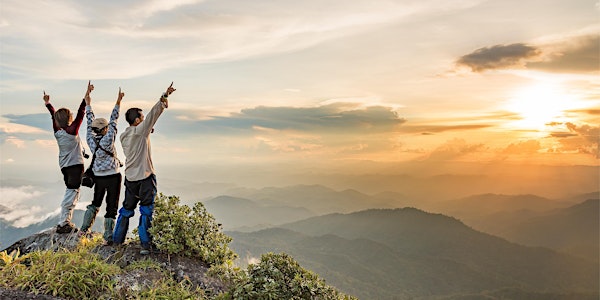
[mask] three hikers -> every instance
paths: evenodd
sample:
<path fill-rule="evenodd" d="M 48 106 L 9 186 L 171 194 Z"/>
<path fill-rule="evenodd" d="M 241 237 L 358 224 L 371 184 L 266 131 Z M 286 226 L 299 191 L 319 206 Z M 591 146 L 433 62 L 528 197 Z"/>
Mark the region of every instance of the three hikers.
<path fill-rule="evenodd" d="M 159 117 L 168 106 L 168 98 L 175 90 L 172 83 L 145 117 L 141 108 L 130 108 L 125 115 L 126 120 L 130 126 L 119 136 L 125 156 L 125 197 L 115 225 L 115 217 L 117 212 L 121 181 L 120 162 L 116 155 L 115 142 L 121 100 L 124 95 L 119 87 L 118 98 L 109 121 L 103 118 L 95 118 L 91 105 L 90 94 L 94 87 L 89 81 L 87 91 L 78 111 L 77 117 L 73 120 L 72 115 L 68 109 L 62 108 L 55 112 L 49 101 L 50 97 L 44 93 L 44 101 L 52 116 L 54 133 L 59 146 L 59 163 L 67 187 L 61 207 L 61 220 L 56 229 L 58 233 L 66 233 L 78 231 L 71 221 L 73 210 L 79 198 L 79 190 L 84 169 L 83 164 L 84 151 L 78 133 L 85 109 L 88 127 L 86 140 L 93 155 L 91 167 L 95 176 L 94 196 L 91 204 L 87 206 L 81 228 L 82 234 L 87 233 L 94 221 L 106 194 L 106 213 L 104 217 L 104 238 L 107 244 L 122 244 L 128 231 L 129 219 L 135 215 L 134 211 L 139 203 L 140 217 L 138 231 L 142 248 L 140 254 L 149 254 L 152 248 L 150 235 L 148 231 L 151 225 L 157 188 L 156 176 L 151 156 L 150 134 Z"/>

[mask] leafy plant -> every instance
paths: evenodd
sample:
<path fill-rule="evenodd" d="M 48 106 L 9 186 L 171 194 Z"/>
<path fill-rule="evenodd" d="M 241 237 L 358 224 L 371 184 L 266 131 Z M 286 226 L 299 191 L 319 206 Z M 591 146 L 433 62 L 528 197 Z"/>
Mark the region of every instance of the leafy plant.
<path fill-rule="evenodd" d="M 0 279 L 1 285 L 7 288 L 14 288 L 36 293 L 48 294 L 69 299 L 101 299 L 110 294 L 114 286 L 113 276 L 120 272 L 120 267 L 104 262 L 99 256 L 88 252 L 86 247 L 81 247 L 73 251 L 61 250 L 57 252 L 47 251 L 36 251 L 20 256 L 12 254 L 8 256 L 5 252 L 1 255 L 3 263 L 0 273 Z"/>
<path fill-rule="evenodd" d="M 179 282 L 171 278 L 166 278 L 154 283 L 154 284 L 151 288 L 142 290 L 133 296 L 137 299 L 166 299 L 164 300 L 173 299 L 207 299 L 203 290 L 197 287 L 194 287 L 192 283 L 186 280 Z"/>
<path fill-rule="evenodd" d="M 152 222 L 152 226 L 149 230 L 153 237 L 153 241 L 157 248 L 170 254 L 181 254 L 188 257 L 197 258 L 211 265 L 219 265 L 236 258 L 237 256 L 227 245 L 233 240 L 228 236 L 220 232 L 220 225 L 216 223 L 214 217 L 209 213 L 201 202 L 197 202 L 192 209 L 185 205 L 179 205 L 179 197 L 175 196 L 166 196 L 162 193 L 155 199 L 155 209 Z"/>
<path fill-rule="evenodd" d="M 260 263 L 255 265 L 248 265 L 247 276 L 240 276 L 238 281 L 235 282 L 229 293 L 229 297 L 240 300 L 249 299 L 354 299 L 353 297 L 345 295 L 339 292 L 334 288 L 328 285 L 315 274 L 302 268 L 292 257 L 284 253 L 278 254 L 268 253 L 262 255 Z"/>

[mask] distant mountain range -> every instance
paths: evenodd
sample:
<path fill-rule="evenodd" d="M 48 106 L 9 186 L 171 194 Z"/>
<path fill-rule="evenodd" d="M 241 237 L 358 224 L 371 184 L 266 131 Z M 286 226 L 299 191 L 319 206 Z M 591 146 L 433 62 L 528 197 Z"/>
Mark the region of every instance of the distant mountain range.
<path fill-rule="evenodd" d="M 415 200 L 394 191 L 369 195 L 353 190 L 337 191 L 321 185 L 298 185 L 286 187 L 255 189 L 238 188 L 229 190 L 227 195 L 206 199 L 203 203 L 234 239 L 231 247 L 247 261 L 269 251 L 289 253 L 305 267 L 327 279 L 328 283 L 362 299 L 475 299 L 490 297 L 513 299 L 598 299 L 599 204 L 598 193 L 576 195 L 567 199 L 549 199 L 533 195 L 519 195 L 483 194 L 449 200 L 425 199 Z M 0 249 L 4 249 L 17 240 L 56 225 L 57 216 L 24 228 L 17 228 L 0 219 Z M 75 210 L 73 222 L 80 227 L 83 211 Z M 102 212 L 92 230 L 102 232 Z M 137 218 L 133 218 L 130 228 L 137 226 Z M 8 212 L 9 208 L 0 205 L 0 211 Z M 561 254 L 550 249 L 570 254 Z"/>
<path fill-rule="evenodd" d="M 251 200 L 242 198 L 227 196 L 219 196 L 203 202 L 208 212 L 212 214 L 219 223 L 223 224 L 223 228 L 227 230 L 252 231 L 266 228 L 281 224 L 308 218 L 317 215 L 306 208 L 301 207 L 281 206 L 274 206 L 262 205 Z"/>
<path fill-rule="evenodd" d="M 285 187 L 270 187 L 259 189 L 234 189 L 229 192 L 231 196 L 239 197 L 252 200 L 262 205 L 275 206 L 279 206 L 302 207 L 320 215 L 337 212 L 345 213 L 373 208 L 394 208 L 408 204 L 398 194 L 394 193 L 381 196 L 372 196 L 350 189 L 339 191 L 320 185 L 296 185 Z"/>
<path fill-rule="evenodd" d="M 598 206 L 600 201 L 598 193 L 588 193 L 561 201 L 552 200 L 532 195 L 506 195 L 486 194 L 473 196 L 450 201 L 445 201 L 438 205 L 438 211 L 457 218 L 475 229 L 525 245 L 532 246 L 541 246 L 594 260 L 599 262 L 600 210 Z M 584 200 L 578 200 L 584 197 L 591 197 Z M 577 201 L 575 204 L 569 201 Z"/>
<path fill-rule="evenodd" d="M 510 224 L 501 236 L 524 245 L 541 246 L 550 248 L 587 258 L 599 262 L 600 244 L 600 199 L 590 199 L 582 203 L 564 209 L 556 210 L 546 214 L 530 218 L 517 223 Z"/>
<path fill-rule="evenodd" d="M 270 229 L 250 233 L 226 232 L 234 238 L 232 248 L 242 256 L 257 257 L 264 252 L 286 252 L 294 256 L 301 264 L 323 276 L 328 282 L 346 292 L 364 299 L 430 299 L 452 295 L 476 295 L 503 290 L 524 294 L 548 293 L 555 296 L 576 295 L 584 298 L 597 299 L 599 284 L 598 263 L 562 254 L 546 249 L 521 246 L 496 237 L 473 230 L 456 219 L 439 214 L 433 214 L 411 208 L 369 210 L 347 214 L 333 214 L 311 218 Z"/>

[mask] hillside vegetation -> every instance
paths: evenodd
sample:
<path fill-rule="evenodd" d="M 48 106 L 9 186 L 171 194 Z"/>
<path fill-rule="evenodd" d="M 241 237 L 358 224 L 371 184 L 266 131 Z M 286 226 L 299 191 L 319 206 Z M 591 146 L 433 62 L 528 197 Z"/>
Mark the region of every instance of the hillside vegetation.
<path fill-rule="evenodd" d="M 115 247 L 102 245 L 99 233 L 92 238 L 80 237 L 76 234 L 57 234 L 51 229 L 22 240 L 0 253 L 0 296 L 10 298 L 23 297 L 23 292 L 28 292 L 27 298 L 35 299 L 35 293 L 66 299 L 281 299 L 353 299 L 328 285 L 317 275 L 303 268 L 289 255 L 269 253 L 262 255 L 260 262 L 243 270 L 233 267 L 232 260 L 237 256 L 228 246 L 231 238 L 220 232 L 220 226 L 199 201 L 192 209 L 179 203 L 179 198 L 174 196 L 167 197 L 161 194 L 157 199 L 153 225 L 151 229 L 158 252 L 145 256 L 139 255 L 138 241 L 131 241 L 123 246 Z"/>
<path fill-rule="evenodd" d="M 347 214 L 330 214 L 284 225 L 280 228 L 269 229 L 252 233 L 228 232 L 234 239 L 231 246 L 239 253 L 251 257 L 276 249 L 292 254 L 299 262 L 320 274 L 336 287 L 365 299 L 404 299 L 442 297 L 450 295 L 471 295 L 507 289 L 527 293 L 549 293 L 558 297 L 580 292 L 593 298 L 598 296 L 599 280 L 597 263 L 558 253 L 547 249 L 526 247 L 471 229 L 456 219 L 411 208 L 400 209 L 370 210 Z"/>

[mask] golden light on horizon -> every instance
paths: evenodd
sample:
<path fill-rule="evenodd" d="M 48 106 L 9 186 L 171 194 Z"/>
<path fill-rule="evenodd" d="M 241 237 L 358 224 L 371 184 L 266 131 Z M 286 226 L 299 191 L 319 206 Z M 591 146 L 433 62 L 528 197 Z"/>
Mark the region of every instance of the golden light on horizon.
<path fill-rule="evenodd" d="M 514 127 L 520 129 L 526 129 L 543 131 L 548 123 L 555 122 L 560 122 L 573 121 L 568 118 L 565 113 L 568 110 L 582 107 L 576 97 L 566 92 L 560 84 L 545 83 L 541 83 L 521 89 L 515 93 L 515 94 L 509 101 L 506 108 L 510 111 L 519 115 L 520 119 L 510 123 L 510 127 Z"/>

